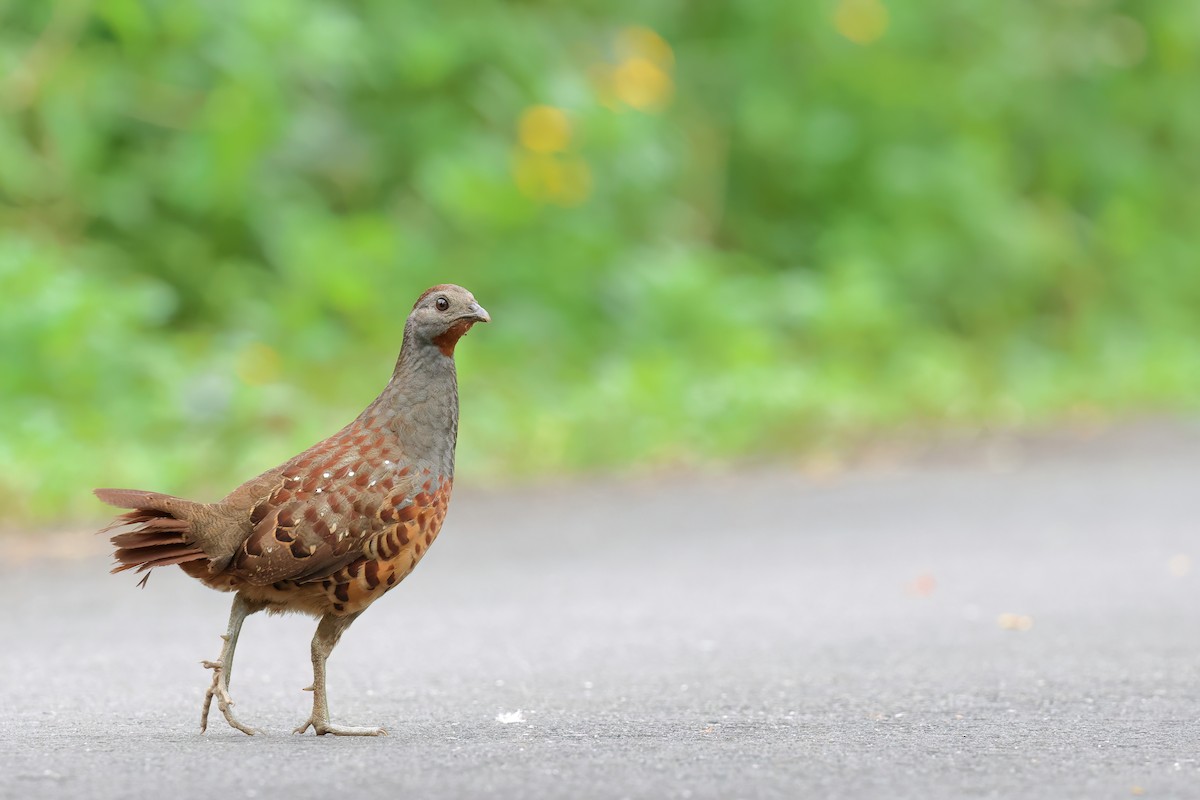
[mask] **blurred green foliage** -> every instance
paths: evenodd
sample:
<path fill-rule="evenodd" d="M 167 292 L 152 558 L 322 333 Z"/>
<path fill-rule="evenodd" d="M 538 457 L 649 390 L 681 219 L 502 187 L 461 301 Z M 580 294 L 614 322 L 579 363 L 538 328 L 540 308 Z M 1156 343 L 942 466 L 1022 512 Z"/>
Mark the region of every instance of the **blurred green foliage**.
<path fill-rule="evenodd" d="M 429 284 L 464 283 L 494 315 L 458 349 L 463 402 L 460 462 L 467 472 L 498 477 L 803 452 L 874 432 L 929 425 L 1014 424 L 1152 408 L 1193 408 L 1200 389 L 1200 274 L 1195 253 L 1200 210 L 1200 16 L 1193 0 L 1051 0 L 992 7 L 968 0 L 688 3 L 674 1 L 488 4 L 313 0 L 0 0 L 0 515 L 12 521 L 98 516 L 91 485 L 127 485 L 215 497 L 347 422 L 386 381 L 411 301 Z"/>

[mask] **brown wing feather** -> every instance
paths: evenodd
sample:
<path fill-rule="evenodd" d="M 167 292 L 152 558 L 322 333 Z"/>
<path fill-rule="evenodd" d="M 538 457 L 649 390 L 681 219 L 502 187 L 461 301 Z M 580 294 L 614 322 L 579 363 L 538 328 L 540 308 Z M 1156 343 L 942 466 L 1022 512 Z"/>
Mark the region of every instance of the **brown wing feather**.
<path fill-rule="evenodd" d="M 349 448 L 343 451 L 314 448 L 286 465 L 271 491 L 251 507 L 250 517 L 251 530 L 226 570 L 252 583 L 262 585 L 283 581 L 305 582 L 322 579 L 364 555 L 374 540 L 386 532 L 420 491 L 419 481 L 427 478 L 399 465 L 399 453 L 380 454 L 375 458 L 364 458 Z"/>

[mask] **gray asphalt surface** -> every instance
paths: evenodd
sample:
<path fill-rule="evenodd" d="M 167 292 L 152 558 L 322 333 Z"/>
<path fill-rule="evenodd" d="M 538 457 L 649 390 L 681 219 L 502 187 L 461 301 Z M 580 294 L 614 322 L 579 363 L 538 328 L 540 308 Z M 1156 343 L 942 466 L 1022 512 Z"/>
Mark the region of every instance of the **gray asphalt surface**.
<path fill-rule="evenodd" d="M 290 735 L 309 712 L 309 618 L 254 616 L 243 631 L 232 689 L 242 719 L 269 732 L 250 739 L 215 719 L 207 735 L 198 734 L 199 708 L 210 675 L 197 662 L 217 656 L 230 600 L 172 571 L 154 575 L 143 591 L 127 576 L 113 576 L 90 534 L 0 541 L 1 664 L 0 798 L 504 797 L 570 798 L 943 797 L 1200 797 L 1200 491 L 1200 428 L 1174 425 L 1126 430 L 1092 439 L 1011 443 L 817 477 L 774 470 L 729 477 L 674 477 L 492 493 L 459 486 L 443 535 L 414 575 L 355 622 L 330 662 L 331 708 L 336 723 L 385 725 L 389 738 L 359 739 Z M 519 710 L 524 721 L 504 724 L 496 717 Z"/>

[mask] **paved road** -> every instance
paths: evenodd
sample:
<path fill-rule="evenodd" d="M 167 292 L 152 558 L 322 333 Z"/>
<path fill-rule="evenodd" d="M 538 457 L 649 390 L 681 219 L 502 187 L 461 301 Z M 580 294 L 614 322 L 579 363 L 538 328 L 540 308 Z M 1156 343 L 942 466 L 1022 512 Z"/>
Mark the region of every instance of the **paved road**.
<path fill-rule="evenodd" d="M 309 619 L 252 617 L 243 634 L 233 692 L 243 718 L 270 733 L 250 739 L 218 723 L 201 737 L 196 720 L 208 675 L 197 662 L 217 655 L 228 600 L 175 573 L 156 574 L 143 592 L 126 576 L 111 576 L 88 535 L 0 542 L 0 675 L 0 798 L 535 797 L 539 798 L 974 797 L 1052 798 L 1199 797 L 1200 793 L 1200 428 L 1175 426 L 1109 433 L 1095 440 L 1012 444 L 820 477 L 775 472 L 486 494 L 461 487 L 442 538 L 414 576 L 355 623 L 330 663 L 333 719 L 348 724 L 384 724 L 392 736 L 371 740 L 290 735 L 307 712 Z M 524 721 L 503 724 L 496 717 L 519 710 Z"/>

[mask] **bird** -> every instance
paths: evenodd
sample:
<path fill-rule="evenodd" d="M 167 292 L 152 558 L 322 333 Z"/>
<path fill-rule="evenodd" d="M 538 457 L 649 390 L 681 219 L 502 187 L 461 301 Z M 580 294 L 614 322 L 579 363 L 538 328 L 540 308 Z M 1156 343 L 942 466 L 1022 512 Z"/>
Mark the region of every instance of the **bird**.
<path fill-rule="evenodd" d="M 132 569 L 145 573 L 141 586 L 155 568 L 175 566 L 212 589 L 235 594 L 219 658 L 201 664 L 212 671 L 201 714 L 201 732 L 205 732 L 213 699 L 230 727 L 249 735 L 258 732 L 235 717 L 229 687 L 236 647 L 244 619 L 255 613 L 301 612 L 320 619 L 311 643 L 313 710 L 308 720 L 293 732 L 357 736 L 387 735 L 385 728 L 336 725 L 330 721 L 326 689 L 326 660 L 346 630 L 369 605 L 409 576 L 441 530 L 451 496 L 459 413 L 454 347 L 473 325 L 492 318 L 461 285 L 441 284 L 422 292 L 405 322 L 401 349 L 391 378 L 379 396 L 346 427 L 278 466 L 246 481 L 217 503 L 202 503 L 152 491 L 100 488 L 93 491 L 100 500 L 126 511 L 100 532 L 124 531 L 111 536 L 116 572 Z"/>

